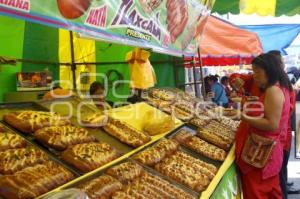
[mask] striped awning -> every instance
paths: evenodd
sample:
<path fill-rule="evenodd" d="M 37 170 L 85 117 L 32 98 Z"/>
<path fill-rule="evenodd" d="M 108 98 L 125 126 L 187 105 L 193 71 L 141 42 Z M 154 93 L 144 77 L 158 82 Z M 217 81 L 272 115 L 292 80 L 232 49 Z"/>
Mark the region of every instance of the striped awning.
<path fill-rule="evenodd" d="M 261 16 L 267 16 L 269 15 L 274 16 L 278 16 L 285 15 L 292 16 L 298 14 L 300 14 L 300 0 L 229 0 L 216 0 L 216 1 L 213 8 L 213 12 L 216 12 L 220 14 L 224 14 L 228 13 L 237 14 L 241 13 L 248 14 L 253 14 L 255 13 Z"/>

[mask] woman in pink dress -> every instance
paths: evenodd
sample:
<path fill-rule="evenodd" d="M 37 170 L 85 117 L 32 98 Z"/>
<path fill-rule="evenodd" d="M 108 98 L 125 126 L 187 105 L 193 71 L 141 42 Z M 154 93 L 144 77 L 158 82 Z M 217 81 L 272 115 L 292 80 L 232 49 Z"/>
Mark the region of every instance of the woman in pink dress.
<path fill-rule="evenodd" d="M 263 54 L 252 60 L 253 76 L 255 84 L 259 87 L 262 92 L 257 103 L 247 106 L 245 106 L 241 117 L 242 121 L 237 133 L 236 144 L 236 162 L 240 170 L 242 182 L 244 198 L 247 199 L 281 199 L 282 197 L 279 178 L 279 172 L 281 168 L 283 157 L 283 146 L 286 139 L 286 135 L 290 113 L 290 98 L 289 93 L 293 90 L 286 74 L 283 70 L 278 60 L 274 55 L 268 54 Z M 273 139 L 276 143 L 266 164 L 263 168 L 257 168 L 247 163 L 242 159 L 241 155 L 247 138 L 250 133 L 253 133 L 264 137 Z"/>

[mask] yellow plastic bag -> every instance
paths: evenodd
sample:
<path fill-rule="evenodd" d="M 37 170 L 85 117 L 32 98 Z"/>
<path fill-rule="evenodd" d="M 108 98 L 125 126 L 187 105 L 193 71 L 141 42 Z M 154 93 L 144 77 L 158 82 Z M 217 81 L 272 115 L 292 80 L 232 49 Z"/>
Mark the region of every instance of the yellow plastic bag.
<path fill-rule="evenodd" d="M 159 116 L 153 111 L 147 111 L 147 112 L 144 116 L 143 122 L 144 120 L 143 130 L 147 133 L 152 136 L 169 132 L 170 131 L 175 128 L 175 123 L 174 119 L 170 116 L 167 115 L 162 117 L 161 115 Z"/>
<path fill-rule="evenodd" d="M 134 50 L 127 53 L 125 60 L 129 63 L 130 67 L 130 74 L 131 78 L 130 87 L 133 88 L 142 89 L 146 89 L 154 86 L 156 82 L 156 77 L 155 72 L 149 60 L 150 54 L 150 52 L 143 50 L 139 48 L 135 48 Z"/>

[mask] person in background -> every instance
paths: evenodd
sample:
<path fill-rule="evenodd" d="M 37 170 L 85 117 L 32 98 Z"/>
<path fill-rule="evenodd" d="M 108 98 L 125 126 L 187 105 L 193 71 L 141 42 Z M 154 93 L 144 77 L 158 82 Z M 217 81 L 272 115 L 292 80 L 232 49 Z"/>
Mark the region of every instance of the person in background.
<path fill-rule="evenodd" d="M 283 157 L 282 150 L 283 146 L 285 143 L 285 136 L 290 114 L 290 92 L 292 91 L 292 87 L 285 72 L 281 66 L 280 62 L 274 55 L 266 53 L 267 54 L 261 54 L 252 61 L 253 75 L 253 79 L 256 85 L 262 92 L 259 98 L 259 102 L 263 103 L 263 108 L 261 111 L 243 112 L 241 116 L 242 121 L 236 135 L 236 162 L 240 170 L 242 182 L 244 198 L 249 199 L 255 198 L 260 199 L 272 198 L 273 199 L 281 199 L 282 197 L 279 174 L 282 164 Z M 257 168 L 245 162 L 242 157 L 242 152 L 248 137 L 251 133 L 274 140 L 278 140 L 275 145 L 266 164 L 263 168 Z"/>
<path fill-rule="evenodd" d="M 218 78 L 216 76 L 210 75 L 208 79 L 208 85 L 210 85 L 211 91 L 209 94 L 210 97 L 212 97 L 212 101 L 219 105 L 220 105 L 226 108 L 228 107 L 228 97 L 226 96 L 226 92 L 223 86 L 218 82 Z"/>
<path fill-rule="evenodd" d="M 293 89 L 290 93 L 290 101 L 291 105 L 290 112 L 291 110 L 290 117 L 288 123 L 288 127 L 286 135 L 286 140 L 284 145 L 283 146 L 283 158 L 282 167 L 280 173 L 280 183 L 282 191 L 283 199 L 287 199 L 288 198 L 288 194 L 299 194 L 300 190 L 295 189 L 291 186 L 293 186 L 293 182 L 288 183 L 288 163 L 290 154 L 292 138 L 292 131 L 296 132 L 296 124 L 295 111 L 296 93 Z M 281 52 L 277 50 L 272 50 L 267 53 L 274 55 L 278 59 L 281 64 L 282 69 L 286 68 L 285 67 L 283 59 L 281 55 Z M 295 78 L 292 72 L 293 72 L 293 68 L 286 70 L 288 78 L 291 84 L 295 84 Z"/>
<path fill-rule="evenodd" d="M 234 73 L 230 75 L 229 79 L 229 83 L 232 88 L 234 91 L 236 94 L 236 96 L 242 97 L 249 96 L 260 96 L 261 92 L 259 88 L 254 84 L 253 74 L 242 74 Z M 232 97 L 236 97 L 234 96 L 232 95 Z"/>
<path fill-rule="evenodd" d="M 90 96 L 90 97 L 94 103 L 96 107 L 100 109 L 101 110 L 107 110 L 112 108 L 113 104 L 114 103 L 110 101 L 106 101 L 105 89 L 102 83 L 95 81 L 90 86 L 89 92 Z"/>
<path fill-rule="evenodd" d="M 208 82 L 210 76 L 206 76 L 205 78 L 204 76 L 204 86 L 202 87 L 202 91 L 201 91 L 203 96 L 207 96 L 209 92 L 210 94 L 211 91 L 211 87 Z"/>
<path fill-rule="evenodd" d="M 231 91 L 229 83 L 229 78 L 227 76 L 223 76 L 221 79 L 221 83 L 223 86 L 225 90 L 227 98 L 228 97 L 230 97 L 231 93 Z"/>
<path fill-rule="evenodd" d="M 298 127 L 295 132 L 296 136 L 296 156 L 299 157 L 300 157 L 300 122 L 298 122 L 297 127 Z M 297 93 L 296 98 L 297 103 L 299 100 L 300 102 L 300 77 L 295 84 L 293 86 Z M 296 122 L 295 125 L 296 127 Z"/>
<path fill-rule="evenodd" d="M 59 98 L 65 98 L 70 97 L 74 95 L 72 91 L 70 90 L 63 89 L 63 88 L 58 85 L 54 86 L 53 86 L 50 91 L 44 94 L 43 99 L 44 100 L 51 100 Z"/>

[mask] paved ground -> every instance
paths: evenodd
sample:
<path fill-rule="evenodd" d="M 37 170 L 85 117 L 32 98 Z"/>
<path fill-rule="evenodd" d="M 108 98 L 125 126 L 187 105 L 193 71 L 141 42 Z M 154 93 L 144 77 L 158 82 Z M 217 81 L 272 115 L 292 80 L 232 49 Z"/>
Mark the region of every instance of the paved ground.
<path fill-rule="evenodd" d="M 289 181 L 293 181 L 294 183 L 294 187 L 298 189 L 300 189 L 300 159 L 295 159 L 295 135 L 293 135 L 292 145 L 289 163 L 288 164 L 288 173 Z M 300 102 L 297 102 L 296 105 L 296 130 L 300 131 Z M 289 199 L 300 199 L 300 194 L 291 194 L 290 196 L 289 194 Z M 300 136 L 299 134 L 298 136 Z"/>
<path fill-rule="evenodd" d="M 287 181 L 293 181 L 294 183 L 294 187 L 298 189 L 300 189 L 300 159 L 295 159 L 295 151 L 294 140 L 295 136 L 293 136 L 292 148 L 291 150 L 290 159 L 288 165 L 288 174 L 289 180 Z M 288 198 L 291 199 L 300 199 L 300 194 L 290 194 Z"/>

